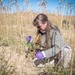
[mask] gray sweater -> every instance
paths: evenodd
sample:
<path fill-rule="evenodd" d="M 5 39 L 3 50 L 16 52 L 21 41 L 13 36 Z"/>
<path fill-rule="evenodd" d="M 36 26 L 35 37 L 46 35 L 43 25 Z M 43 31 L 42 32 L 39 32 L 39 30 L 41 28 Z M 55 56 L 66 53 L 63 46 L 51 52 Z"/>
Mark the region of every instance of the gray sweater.
<path fill-rule="evenodd" d="M 51 45 L 54 46 L 49 49 L 44 51 L 43 52 L 46 58 L 48 58 L 54 56 L 59 53 L 62 49 L 63 46 L 66 46 L 66 44 L 63 37 L 62 36 L 58 30 L 56 30 L 52 29 L 50 32 Z M 45 46 L 45 38 L 46 40 L 45 35 L 46 34 L 42 35 L 42 40 L 41 45 L 44 46 Z"/>

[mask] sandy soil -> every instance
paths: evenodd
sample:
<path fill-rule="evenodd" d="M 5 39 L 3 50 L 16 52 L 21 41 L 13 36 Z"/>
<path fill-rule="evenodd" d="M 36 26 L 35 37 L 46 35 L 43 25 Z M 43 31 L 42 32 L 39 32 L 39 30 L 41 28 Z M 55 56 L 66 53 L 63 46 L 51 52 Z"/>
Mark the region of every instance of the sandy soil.
<path fill-rule="evenodd" d="M 2 73 L 5 68 L 5 72 L 9 74 L 7 75 L 38 75 L 38 73 L 42 70 L 33 66 L 33 63 L 31 58 L 26 58 L 25 56 L 25 52 L 21 53 L 23 54 L 18 54 L 14 49 L 13 51 L 11 47 L 0 47 L 0 60 L 1 58 L 0 62 L 1 70 Z"/>

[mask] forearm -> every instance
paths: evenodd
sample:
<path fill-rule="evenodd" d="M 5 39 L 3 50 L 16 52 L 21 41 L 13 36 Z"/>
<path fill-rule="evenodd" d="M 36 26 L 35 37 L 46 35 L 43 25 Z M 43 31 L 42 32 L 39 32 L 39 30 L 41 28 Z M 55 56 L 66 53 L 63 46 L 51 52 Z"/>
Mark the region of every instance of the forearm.
<path fill-rule="evenodd" d="M 60 52 L 60 51 L 59 47 L 55 46 L 45 51 L 43 51 L 44 57 L 48 58 L 54 56 Z"/>

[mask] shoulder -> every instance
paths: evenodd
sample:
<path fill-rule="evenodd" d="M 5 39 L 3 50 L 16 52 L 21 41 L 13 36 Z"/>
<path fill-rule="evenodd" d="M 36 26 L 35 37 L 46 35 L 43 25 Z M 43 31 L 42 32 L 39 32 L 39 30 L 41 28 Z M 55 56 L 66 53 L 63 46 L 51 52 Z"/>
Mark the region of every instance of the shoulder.
<path fill-rule="evenodd" d="M 59 33 L 60 35 L 60 30 L 58 29 L 52 29 L 51 28 L 50 33 Z"/>
<path fill-rule="evenodd" d="M 51 29 L 50 35 L 53 37 L 61 37 L 61 33 L 60 32 L 58 29 Z"/>

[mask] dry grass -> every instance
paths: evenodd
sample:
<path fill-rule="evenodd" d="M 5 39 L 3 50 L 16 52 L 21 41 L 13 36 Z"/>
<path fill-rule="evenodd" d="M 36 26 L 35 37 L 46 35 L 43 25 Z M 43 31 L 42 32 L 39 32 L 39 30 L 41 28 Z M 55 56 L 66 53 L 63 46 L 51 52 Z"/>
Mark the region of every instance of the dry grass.
<path fill-rule="evenodd" d="M 38 13 L 34 14 L 36 13 L 28 12 L 30 13 L 24 12 L 18 12 L 20 13 L 8 14 L 1 14 L 0 12 L 0 48 L 10 47 L 11 52 L 12 51 L 14 50 L 21 55 L 22 54 L 25 52 L 26 44 L 26 36 L 31 35 L 33 36 L 33 40 L 35 40 L 36 30 L 36 29 L 32 24 L 32 22 L 34 18 Z M 71 23 L 68 25 L 63 24 L 62 26 L 60 19 L 61 21 L 61 16 L 55 15 L 50 14 L 46 13 L 50 21 L 54 24 L 58 26 L 60 30 L 68 45 L 70 45 L 73 51 L 75 51 L 75 46 L 74 46 L 75 44 L 75 40 L 74 42 L 75 36 L 75 17 L 71 17 Z M 69 22 L 70 19 L 69 16 L 67 17 L 64 16 L 63 19 L 65 19 Z M 16 60 L 14 59 L 13 59 L 14 61 Z M 18 60 L 18 57 L 17 58 Z"/>
<path fill-rule="evenodd" d="M 35 37 L 35 32 L 34 31 L 36 30 L 34 26 L 33 27 L 32 22 L 34 18 L 37 14 L 31 13 L 33 12 L 28 13 L 22 12 L 18 12 L 20 13 L 8 14 L 0 14 L 0 35 L 1 33 L 0 37 L 2 39 L 1 37 L 4 37 L 4 39 L 8 39 L 11 40 L 11 38 L 16 40 L 12 40 L 15 42 L 22 40 L 20 41 L 22 42 L 23 41 L 24 42 L 25 41 L 25 37 L 28 35 L 33 35 L 31 36 Z M 61 16 L 55 15 L 47 14 L 48 17 L 51 22 L 59 27 L 60 31 L 61 30 L 64 37 L 68 39 L 65 39 L 69 41 L 68 43 L 70 43 L 70 40 L 68 38 L 72 39 L 73 42 L 74 39 L 73 38 L 75 37 L 74 32 L 75 32 L 74 29 L 75 24 L 74 20 L 75 22 L 75 17 L 71 17 L 71 23 L 69 27 L 67 26 L 69 25 L 61 25 L 60 19 L 61 21 Z M 69 21 L 69 17 L 65 17 L 63 18 Z M 73 37 L 71 37 L 72 35 Z"/>

